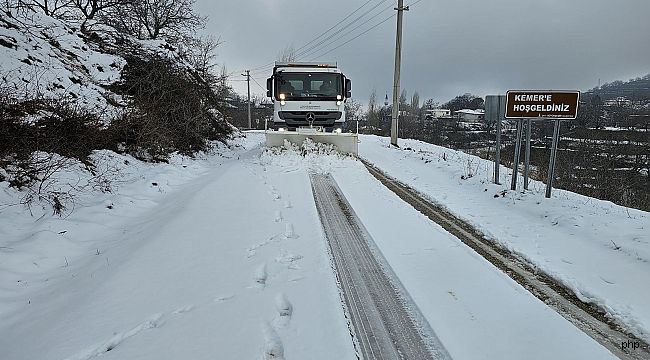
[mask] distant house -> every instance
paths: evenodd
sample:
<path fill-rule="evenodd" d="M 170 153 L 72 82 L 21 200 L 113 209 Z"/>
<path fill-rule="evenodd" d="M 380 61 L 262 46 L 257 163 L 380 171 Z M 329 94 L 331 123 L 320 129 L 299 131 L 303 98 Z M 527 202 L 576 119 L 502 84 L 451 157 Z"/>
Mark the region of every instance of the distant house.
<path fill-rule="evenodd" d="M 617 106 L 628 106 L 632 105 L 632 101 L 628 99 L 625 97 L 618 97 L 611 99 L 607 100 L 604 102 L 604 106 L 608 107 Z"/>
<path fill-rule="evenodd" d="M 454 112 L 453 117 L 459 121 L 473 122 L 484 121 L 484 110 L 480 109 L 475 110 L 467 109 L 463 109 Z"/>
<path fill-rule="evenodd" d="M 439 108 L 435 109 L 427 109 L 426 111 L 425 118 L 428 120 L 446 118 L 451 118 L 451 110 L 447 109 L 442 109 Z"/>

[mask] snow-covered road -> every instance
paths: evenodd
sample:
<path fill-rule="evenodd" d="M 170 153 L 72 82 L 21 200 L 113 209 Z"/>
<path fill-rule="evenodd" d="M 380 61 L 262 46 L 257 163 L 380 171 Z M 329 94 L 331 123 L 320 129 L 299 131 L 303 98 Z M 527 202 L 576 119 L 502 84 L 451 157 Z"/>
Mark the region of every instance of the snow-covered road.
<path fill-rule="evenodd" d="M 48 284 L 35 293 L 28 287 L 21 288 L 12 298 L 21 301 L 15 310 L 0 319 L 0 356 L 3 360 L 122 359 L 251 359 L 268 358 L 307 359 L 355 359 L 354 352 L 311 194 L 309 178 L 305 172 L 265 168 L 260 162 L 261 149 L 255 148 L 211 169 L 171 193 L 156 206 L 132 219 L 113 234 L 87 233 L 86 237 L 114 236 L 99 256 L 88 252 L 87 259 L 70 259 L 70 265 L 56 270 Z"/>
<path fill-rule="evenodd" d="M 369 360 L 418 359 L 449 359 L 449 355 L 429 327 L 410 300 L 397 279 L 374 246 L 374 242 L 356 216 L 331 176 L 320 174 L 312 174 L 311 178 L 315 201 L 328 242 L 346 306 L 363 359 Z"/>
<path fill-rule="evenodd" d="M 455 359 L 604 359 L 616 358 L 610 352 L 570 323 L 455 237 L 404 202 L 370 175 L 360 162 L 352 166 L 334 170 L 333 175 L 347 199 L 416 305 L 451 356 Z"/>
<path fill-rule="evenodd" d="M 309 174 L 331 174 L 381 254 L 413 303 L 412 313 L 420 313 L 453 359 L 577 359 L 609 359 L 615 356 L 446 231 L 407 204 L 371 176 L 360 161 L 319 151 L 304 153 L 297 149 L 262 151 L 263 134 L 249 133 L 246 148 L 235 149 L 220 161 L 202 163 L 188 178 L 171 172 L 157 174 L 157 189 L 166 185 L 164 195 L 133 187 L 131 201 L 114 201 L 108 211 L 104 201 L 78 208 L 65 219 L 21 223 L 19 228 L 7 230 L 9 221 L 19 221 L 18 212 L 0 219 L 0 243 L 0 346 L 3 360 L 52 359 L 183 359 L 353 359 L 357 358 L 329 257 L 327 245 L 312 193 Z M 400 151 L 393 159 L 378 147 L 370 149 L 375 163 L 396 164 L 404 160 Z M 61 249 L 53 246 L 35 249 L 34 244 L 58 243 L 62 230 L 71 242 Z M 37 268 L 30 263 L 51 264 L 55 258 L 63 265 Z M 147 174 L 142 173 L 142 183 L 151 183 Z"/>

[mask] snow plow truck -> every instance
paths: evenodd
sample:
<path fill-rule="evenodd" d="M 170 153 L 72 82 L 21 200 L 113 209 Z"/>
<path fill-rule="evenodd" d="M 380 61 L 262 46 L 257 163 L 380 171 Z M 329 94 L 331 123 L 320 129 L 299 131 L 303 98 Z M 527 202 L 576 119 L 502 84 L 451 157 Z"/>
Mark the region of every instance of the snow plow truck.
<path fill-rule="evenodd" d="M 283 146 L 285 140 L 295 144 L 300 145 L 308 138 L 317 143 L 333 144 L 341 153 L 358 154 L 358 134 L 344 132 L 346 120 L 345 103 L 347 99 L 351 97 L 351 82 L 340 70 L 335 63 L 276 62 L 271 77 L 267 79 L 267 96 L 271 98 L 274 105 L 273 119 L 266 127 L 266 144 L 270 147 Z"/>

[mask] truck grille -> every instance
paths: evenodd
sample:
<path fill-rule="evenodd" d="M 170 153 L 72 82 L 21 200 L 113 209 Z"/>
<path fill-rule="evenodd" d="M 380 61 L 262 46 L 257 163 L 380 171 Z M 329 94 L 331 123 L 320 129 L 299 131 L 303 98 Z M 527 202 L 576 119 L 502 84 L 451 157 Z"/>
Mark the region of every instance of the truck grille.
<path fill-rule="evenodd" d="M 307 124 L 307 116 L 309 113 L 313 113 L 315 118 L 314 123 L 326 120 L 339 120 L 343 114 L 340 112 L 334 112 L 312 111 L 278 111 L 278 117 L 283 120 L 288 120 L 305 121 Z"/>

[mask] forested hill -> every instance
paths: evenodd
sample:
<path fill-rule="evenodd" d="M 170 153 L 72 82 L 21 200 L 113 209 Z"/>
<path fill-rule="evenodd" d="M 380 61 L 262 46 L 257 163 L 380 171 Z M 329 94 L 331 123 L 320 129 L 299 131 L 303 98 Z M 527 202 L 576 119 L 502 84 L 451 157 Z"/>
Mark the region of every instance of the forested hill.
<path fill-rule="evenodd" d="M 598 95 L 603 100 L 613 99 L 619 97 L 625 97 L 630 100 L 637 101 L 650 99 L 650 74 L 625 82 L 621 81 L 616 81 L 602 85 L 602 86 L 591 89 L 586 92 L 587 94 Z"/>

